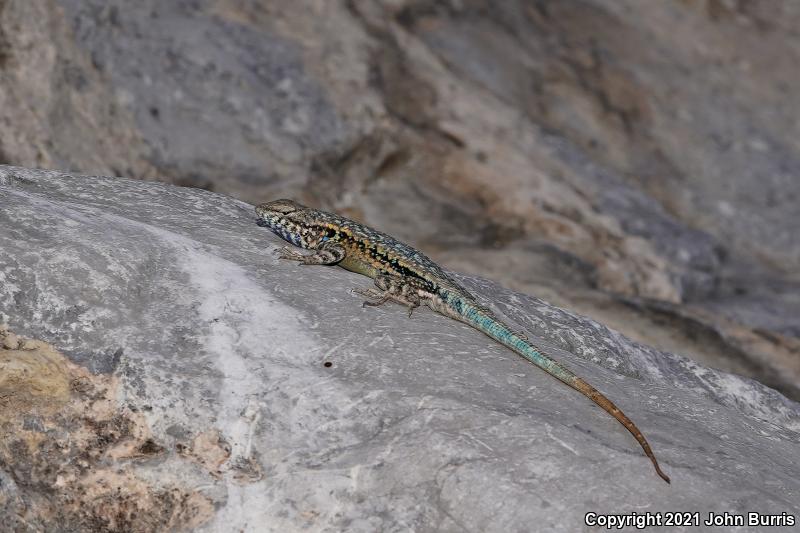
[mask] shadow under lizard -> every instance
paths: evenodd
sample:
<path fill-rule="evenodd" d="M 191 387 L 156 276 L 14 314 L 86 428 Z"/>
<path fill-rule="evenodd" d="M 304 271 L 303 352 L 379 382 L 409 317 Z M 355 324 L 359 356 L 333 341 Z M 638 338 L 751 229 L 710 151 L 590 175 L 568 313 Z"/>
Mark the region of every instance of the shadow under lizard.
<path fill-rule="evenodd" d="M 291 200 L 281 199 L 256 206 L 257 222 L 290 243 L 313 252 L 307 255 L 283 247 L 280 258 L 298 261 L 306 265 L 336 265 L 373 278 L 377 289 L 355 290 L 367 299 L 363 305 L 377 306 L 390 300 L 407 306 L 409 315 L 423 303 L 433 310 L 477 329 L 592 400 L 622 424 L 636 439 L 662 479 L 668 483 L 670 479 L 660 468 L 649 444 L 635 424 L 612 402 L 588 383 L 545 354 L 525 337 L 514 330 L 477 301 L 468 291 L 454 280 L 439 266 L 419 251 L 385 234 L 336 214 L 309 208 Z"/>

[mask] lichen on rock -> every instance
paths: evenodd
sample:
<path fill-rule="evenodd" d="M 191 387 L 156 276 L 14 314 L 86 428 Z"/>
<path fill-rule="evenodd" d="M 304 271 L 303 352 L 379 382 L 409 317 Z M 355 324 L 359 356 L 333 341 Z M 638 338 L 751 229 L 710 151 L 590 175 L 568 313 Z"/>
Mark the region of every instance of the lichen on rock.
<path fill-rule="evenodd" d="M 193 528 L 203 523 L 212 515 L 213 507 L 209 499 L 198 492 L 175 483 L 157 484 L 136 474 L 136 461 L 152 461 L 165 453 L 164 447 L 154 441 L 144 417 L 119 405 L 117 395 L 120 381 L 113 376 L 93 374 L 71 362 L 48 343 L 38 340 L 20 338 L 4 326 L 0 326 L 0 461 L 13 481 L 15 492 L 0 491 L 6 513 L 4 527 L 37 526 L 48 530 L 53 523 L 68 531 L 115 531 L 146 532 Z"/>

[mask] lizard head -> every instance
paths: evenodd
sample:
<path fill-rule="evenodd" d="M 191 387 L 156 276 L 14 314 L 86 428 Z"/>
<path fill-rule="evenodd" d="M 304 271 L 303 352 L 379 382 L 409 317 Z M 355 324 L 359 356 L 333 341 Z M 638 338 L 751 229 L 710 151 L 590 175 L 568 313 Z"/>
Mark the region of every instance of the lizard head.
<path fill-rule="evenodd" d="M 280 199 L 258 205 L 255 209 L 257 216 L 257 224 L 268 228 L 274 233 L 292 244 L 306 248 L 308 247 L 305 237 L 307 231 L 302 224 L 301 214 L 310 208 L 289 199 Z"/>

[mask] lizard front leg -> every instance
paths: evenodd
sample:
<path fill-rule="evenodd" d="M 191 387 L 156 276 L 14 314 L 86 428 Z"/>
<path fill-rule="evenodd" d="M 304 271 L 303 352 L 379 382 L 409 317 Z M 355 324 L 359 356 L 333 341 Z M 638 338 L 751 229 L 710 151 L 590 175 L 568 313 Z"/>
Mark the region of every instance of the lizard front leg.
<path fill-rule="evenodd" d="M 312 253 L 307 255 L 286 247 L 279 249 L 279 258 L 297 261 L 303 265 L 333 265 L 338 263 L 343 260 L 346 254 L 345 250 L 340 244 L 329 241 L 324 243 Z"/>
<path fill-rule="evenodd" d="M 379 306 L 390 300 L 394 301 L 407 307 L 410 318 L 414 309 L 420 306 L 421 302 L 420 291 L 425 289 L 424 283 L 414 278 L 382 274 L 375 277 L 375 285 L 381 290 L 369 289 L 365 290 L 356 288 L 355 292 L 369 299 L 363 302 L 362 306 Z"/>

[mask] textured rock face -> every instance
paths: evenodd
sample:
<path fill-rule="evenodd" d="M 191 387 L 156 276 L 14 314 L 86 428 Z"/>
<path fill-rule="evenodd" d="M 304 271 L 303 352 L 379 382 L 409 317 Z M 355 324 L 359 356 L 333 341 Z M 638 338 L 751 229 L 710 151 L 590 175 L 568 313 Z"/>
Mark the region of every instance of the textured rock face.
<path fill-rule="evenodd" d="M 366 1 L 143 0 L 1 0 L 0 5 L 0 160 L 14 164 L 168 181 L 216 190 L 252 202 L 284 196 L 344 211 L 425 248 L 450 267 L 495 278 L 512 287 L 601 319 L 643 342 L 758 379 L 800 400 L 800 216 L 796 207 L 800 192 L 798 64 L 800 10 L 793 2 L 641 2 L 634 0 L 537 1 Z"/>
<path fill-rule="evenodd" d="M 470 328 L 424 310 L 409 320 L 401 307 L 362 309 L 349 288 L 369 285 L 368 279 L 337 268 L 311 268 L 278 261 L 273 254 L 280 241 L 255 223 L 251 205 L 200 190 L 122 179 L 90 178 L 0 166 L 0 312 L 7 325 L 0 332 L 0 505 L 5 523 L 19 528 L 148 531 L 191 527 L 200 531 L 393 530 L 486 531 L 581 531 L 584 513 L 692 510 L 800 514 L 799 405 L 756 382 L 702 367 L 684 358 L 640 345 L 597 323 L 480 279 L 460 277 L 469 288 L 618 403 L 645 432 L 673 483 L 663 484 L 626 430 L 584 398 Z"/>

